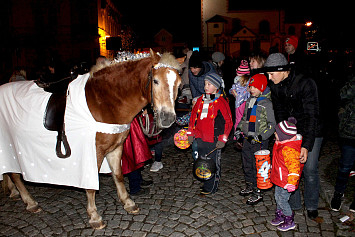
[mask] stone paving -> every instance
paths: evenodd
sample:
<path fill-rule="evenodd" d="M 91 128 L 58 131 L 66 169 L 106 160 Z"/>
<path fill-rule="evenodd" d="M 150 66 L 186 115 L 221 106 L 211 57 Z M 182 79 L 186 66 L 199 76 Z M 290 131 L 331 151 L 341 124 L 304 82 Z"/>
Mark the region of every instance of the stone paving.
<path fill-rule="evenodd" d="M 83 190 L 60 186 L 37 184 L 28 184 L 28 189 L 43 209 L 42 213 L 34 214 L 25 211 L 25 206 L 22 201 L 12 201 L 0 192 L 0 236 L 165 236 L 260 236 L 264 237 L 283 236 L 355 236 L 354 227 L 354 221 L 347 224 L 342 223 L 338 220 L 347 212 L 345 208 L 341 213 L 331 211 L 327 203 L 332 192 L 332 184 L 326 184 L 322 178 L 322 196 L 319 207 L 319 218 L 317 222 L 309 219 L 303 210 L 296 212 L 295 221 L 297 225 L 296 229 L 288 232 L 280 232 L 268 222 L 274 217 L 275 203 L 272 190 L 264 192 L 264 201 L 254 206 L 249 206 L 245 204 L 247 198 L 237 195 L 244 185 L 241 161 L 241 154 L 233 148 L 232 144 L 228 144 L 222 155 L 222 178 L 218 192 L 212 196 L 200 197 L 199 192 L 200 183 L 193 178 L 191 170 L 192 165 L 191 150 L 178 150 L 175 146 L 170 146 L 164 150 L 163 164 L 164 168 L 156 173 L 150 172 L 148 167 L 143 172 L 143 176 L 147 179 L 152 179 L 154 183 L 148 195 L 133 198 L 140 208 L 140 213 L 135 215 L 127 214 L 118 200 L 111 176 L 100 175 L 100 189 L 97 193 L 96 202 L 99 212 L 108 226 L 101 230 L 94 230 L 89 226 L 86 211 L 86 196 Z M 327 158 L 325 163 L 339 154 L 335 145 L 331 144 L 333 153 Z M 319 168 L 323 169 L 324 164 Z"/>

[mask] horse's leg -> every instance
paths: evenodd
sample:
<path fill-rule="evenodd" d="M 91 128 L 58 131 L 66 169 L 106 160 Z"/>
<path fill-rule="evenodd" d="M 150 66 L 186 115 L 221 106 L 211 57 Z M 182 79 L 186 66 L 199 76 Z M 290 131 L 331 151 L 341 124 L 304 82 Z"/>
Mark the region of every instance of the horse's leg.
<path fill-rule="evenodd" d="M 121 159 L 123 147 L 123 145 L 119 145 L 116 149 L 106 155 L 107 160 L 110 166 L 112 172 L 112 176 L 117 189 L 117 193 L 118 197 L 120 200 L 124 205 L 124 209 L 129 213 L 138 213 L 139 209 L 133 200 L 131 200 L 124 184 L 124 179 L 121 166 Z"/>
<path fill-rule="evenodd" d="M 35 201 L 26 188 L 23 182 L 22 182 L 20 174 L 12 173 L 8 175 L 10 176 L 10 177 L 13 182 L 18 190 L 22 199 L 25 204 L 27 204 L 26 210 L 35 213 L 42 211 L 37 202 Z"/>
<path fill-rule="evenodd" d="M 4 189 L 6 192 L 6 194 L 8 189 L 10 192 L 10 196 L 9 194 L 10 199 L 15 200 L 19 200 L 21 199 L 20 194 L 16 188 L 15 184 L 12 181 L 8 174 L 3 174 Z"/>
<path fill-rule="evenodd" d="M 106 225 L 103 221 L 101 216 L 98 214 L 95 202 L 95 196 L 96 190 L 86 190 L 87 198 L 88 199 L 87 212 L 90 218 L 89 222 L 92 228 L 97 229 L 101 229 L 105 227 Z"/>

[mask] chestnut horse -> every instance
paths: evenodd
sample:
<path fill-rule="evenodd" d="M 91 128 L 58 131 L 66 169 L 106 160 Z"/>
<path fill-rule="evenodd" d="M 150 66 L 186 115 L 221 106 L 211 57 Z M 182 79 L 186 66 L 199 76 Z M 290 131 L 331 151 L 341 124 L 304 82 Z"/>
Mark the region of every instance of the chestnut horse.
<path fill-rule="evenodd" d="M 157 116 L 157 126 L 162 129 L 170 126 L 175 120 L 174 102 L 176 98 L 181 79 L 178 72 L 179 68 L 179 64 L 171 54 L 163 54 L 161 57 L 151 50 L 150 56 L 139 59 L 122 62 L 115 62 L 105 65 L 94 67 L 90 74 L 85 86 L 85 93 L 87 105 L 93 118 L 98 122 L 106 124 L 126 125 L 131 123 L 134 118 L 147 104 L 151 103 Z M 129 132 L 129 129 L 119 133 L 111 134 L 101 132 L 97 132 L 95 137 L 97 166 L 99 171 L 105 157 L 112 172 L 112 176 L 117 189 L 117 194 L 125 209 L 129 213 L 137 213 L 139 209 L 132 199 L 131 200 L 123 182 L 124 180 L 121 165 L 121 157 L 123 148 L 123 144 Z M 4 176 L 4 181 L 7 181 L 7 185 L 11 193 L 9 197 L 16 197 L 19 193 L 27 207 L 26 209 L 32 212 L 39 212 L 41 209 L 38 204 L 28 192 L 26 189 L 19 173 L 11 173 L 7 172 Z M 106 227 L 96 208 L 95 199 L 96 190 L 92 189 L 86 189 L 87 199 L 88 199 L 87 210 L 90 219 L 89 222 L 92 227 L 96 229 L 100 229 Z"/>

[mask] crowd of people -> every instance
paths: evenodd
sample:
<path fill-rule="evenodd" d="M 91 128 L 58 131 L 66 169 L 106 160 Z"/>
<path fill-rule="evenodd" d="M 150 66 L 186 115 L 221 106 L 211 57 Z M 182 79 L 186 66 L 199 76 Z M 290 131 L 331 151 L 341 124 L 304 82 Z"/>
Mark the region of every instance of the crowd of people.
<path fill-rule="evenodd" d="M 263 53 L 253 54 L 248 58 L 241 59 L 235 71 L 234 80 L 230 84 L 230 79 L 224 76 L 223 64 L 226 57 L 220 52 L 213 53 L 210 61 L 203 60 L 199 52 L 189 52 L 185 69 L 182 88 L 189 88 L 191 92 L 182 94 L 178 101 L 184 103 L 192 100 L 192 110 L 185 121 L 188 125 L 188 140 L 192 145 L 193 159 L 213 151 L 209 156 L 213 159 L 217 167 L 215 176 L 210 180 L 204 182 L 200 191 L 200 195 L 211 195 L 217 191 L 221 175 L 220 163 L 221 157 L 221 150 L 232 134 L 237 150 L 241 150 L 245 184 L 239 194 L 243 196 L 250 196 L 245 204 L 254 205 L 263 200 L 263 191 L 258 188 L 255 152 L 266 149 L 272 149 L 272 163 L 271 180 L 275 187 L 275 199 L 277 206 L 272 224 L 282 231 L 290 230 L 295 228 L 294 211 L 302 208 L 301 193 L 298 187 L 300 180 L 304 179 L 303 198 L 308 217 L 315 220 L 318 216 L 318 206 L 320 185 L 318 167 L 319 157 L 324 135 L 324 120 L 322 112 L 322 103 L 317 83 L 312 77 L 315 70 L 307 71 L 310 66 L 305 64 L 297 50 L 299 40 L 294 36 L 290 36 L 285 43 L 285 54 L 277 52 L 271 53 L 266 57 Z M 348 179 L 355 162 L 354 144 L 354 79 L 341 92 L 342 99 L 348 101 L 342 111 L 340 119 L 347 120 L 340 123 L 342 155 L 340 161 L 338 176 L 331 207 L 334 211 L 339 211 Z M 234 102 L 234 109 L 230 110 L 229 101 Z M 350 211 L 355 211 L 354 202 L 350 205 Z"/>
<path fill-rule="evenodd" d="M 291 35 L 285 42 L 285 54 L 273 52 L 267 56 L 262 53 L 255 53 L 239 61 L 232 73 L 225 68 L 226 56 L 220 52 L 214 52 L 209 60 L 203 58 L 201 52 L 187 50 L 180 59 L 182 67 L 180 93 L 177 104 L 186 108 L 191 108 L 190 112 L 177 119 L 177 124 L 187 126 L 188 141 L 192 146 L 192 156 L 194 160 L 207 154 L 216 164 L 216 173 L 201 186 L 200 195 L 207 196 L 217 192 L 221 177 L 221 166 L 222 150 L 228 141 L 236 146 L 236 152 L 241 152 L 245 183 L 238 195 L 249 196 L 246 205 L 254 205 L 263 201 L 263 191 L 257 186 L 257 171 L 255 153 L 261 150 L 271 149 L 272 155 L 271 181 L 275 186 L 274 193 L 276 204 L 275 217 L 270 223 L 282 231 L 295 229 L 294 211 L 302 208 L 301 195 L 299 188 L 299 181 L 304 178 L 303 198 L 308 217 L 312 219 L 317 218 L 320 186 L 318 168 L 319 157 L 324 135 L 322 101 L 319 96 L 319 87 L 312 77 L 314 71 L 308 71 L 309 64 L 306 68 L 297 51 L 298 43 L 297 37 Z M 143 114 L 139 114 L 132 123 L 130 136 L 126 139 L 123 161 L 128 161 L 127 165 L 134 165 L 133 171 L 126 174 L 129 180 L 130 195 L 145 195 L 152 181 L 142 179 L 141 172 L 146 161 L 151 159 L 153 151 L 155 159 L 149 171 L 156 172 L 163 168 L 163 149 L 177 129 L 173 126 L 173 133 L 166 132 L 149 139 L 145 137 L 137 121 Z M 351 79 L 340 92 L 341 104 L 342 108 L 339 114 L 340 124 L 339 131 L 342 155 L 340 159 L 334 194 L 331 204 L 332 210 L 339 212 L 351 169 L 352 171 L 355 161 L 355 80 Z M 10 81 L 25 80 L 26 75 L 18 71 Z M 355 197 L 349 209 L 355 213 Z"/>

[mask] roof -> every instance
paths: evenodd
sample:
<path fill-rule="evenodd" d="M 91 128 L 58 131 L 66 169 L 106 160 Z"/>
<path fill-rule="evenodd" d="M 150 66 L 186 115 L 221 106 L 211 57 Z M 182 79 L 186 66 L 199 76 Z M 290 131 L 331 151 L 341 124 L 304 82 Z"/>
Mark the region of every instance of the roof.
<path fill-rule="evenodd" d="M 225 23 L 229 22 L 225 19 L 226 18 L 222 16 L 217 14 L 218 15 L 213 16 L 213 17 L 206 21 L 206 23 L 215 22 L 221 22 Z"/>

